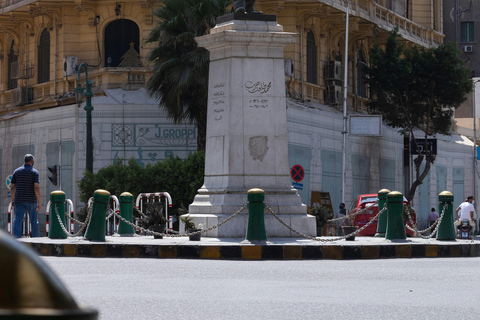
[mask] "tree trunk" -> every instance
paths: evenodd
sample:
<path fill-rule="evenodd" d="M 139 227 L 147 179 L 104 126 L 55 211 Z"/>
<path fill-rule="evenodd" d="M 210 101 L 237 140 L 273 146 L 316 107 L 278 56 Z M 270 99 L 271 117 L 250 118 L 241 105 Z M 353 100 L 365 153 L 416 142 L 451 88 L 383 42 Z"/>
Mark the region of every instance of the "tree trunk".
<path fill-rule="evenodd" d="M 405 197 L 411 203 L 413 199 L 417 188 L 419 185 L 423 183 L 423 181 L 428 174 L 433 163 L 435 159 L 435 156 L 426 156 L 425 158 L 426 164 L 424 169 L 422 173 L 420 175 L 420 166 L 423 161 L 423 155 L 420 155 L 414 160 L 415 164 L 416 179 L 413 183 L 409 191 Z"/>

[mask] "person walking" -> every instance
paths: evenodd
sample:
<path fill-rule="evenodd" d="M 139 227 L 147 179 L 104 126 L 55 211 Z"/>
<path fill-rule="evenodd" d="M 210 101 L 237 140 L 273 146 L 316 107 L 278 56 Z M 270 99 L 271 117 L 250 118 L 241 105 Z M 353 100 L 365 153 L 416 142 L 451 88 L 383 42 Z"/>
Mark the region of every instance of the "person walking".
<path fill-rule="evenodd" d="M 37 170 L 33 168 L 34 162 L 34 156 L 30 154 L 26 154 L 24 158 L 24 165 L 16 169 L 13 174 L 11 182 L 11 187 L 12 207 L 15 211 L 15 215 L 13 229 L 13 235 L 18 238 L 21 238 L 22 234 L 22 223 L 25 211 L 27 211 L 30 219 L 32 237 L 39 237 L 38 211 L 41 209 L 41 197 L 39 183 L 39 174 Z"/>
<path fill-rule="evenodd" d="M 435 223 L 435 221 L 439 218 L 439 214 L 435 211 L 435 208 L 431 208 L 431 212 L 429 214 L 427 219 L 428 221 L 428 225 L 429 227 Z"/>

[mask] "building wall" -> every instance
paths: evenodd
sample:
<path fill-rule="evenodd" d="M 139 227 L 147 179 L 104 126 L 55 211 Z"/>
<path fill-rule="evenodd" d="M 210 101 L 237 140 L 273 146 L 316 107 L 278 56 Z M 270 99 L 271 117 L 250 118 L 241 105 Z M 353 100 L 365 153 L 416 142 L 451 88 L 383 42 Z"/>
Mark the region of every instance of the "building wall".
<path fill-rule="evenodd" d="M 38 215 L 42 233 L 45 231 L 45 213 L 50 193 L 55 190 L 64 190 L 67 199 L 72 199 L 76 211 L 84 206 L 79 200 L 79 191 L 76 183 L 83 178 L 86 158 L 85 110 L 75 105 L 28 112 L 9 118 L 0 119 L 0 178 L 4 182 L 14 169 L 22 165 L 25 153 L 35 154 L 35 168 L 39 171 L 42 200 L 42 209 Z M 93 97 L 92 125 L 94 148 L 94 173 L 120 158 L 126 161 L 133 157 L 141 166 L 159 161 L 171 156 L 185 157 L 197 149 L 197 131 L 194 125 L 174 125 L 159 108 L 155 100 L 150 98 L 144 89 L 133 91 L 127 91 L 120 89 L 105 90 L 105 96 Z M 7 211 L 11 196 L 5 182 L 0 187 L 0 227 L 5 228 L 7 223 Z M 61 185 L 53 186 L 48 179 L 49 173 L 47 166 L 59 165 Z M 154 192 L 159 190 L 145 190 L 145 192 Z"/>
<path fill-rule="evenodd" d="M 342 169 L 343 114 L 330 108 L 318 106 L 313 107 L 311 103 L 303 104 L 288 99 L 287 112 L 290 151 L 299 149 L 307 156 L 304 162 L 290 154 L 290 166 L 310 163 L 310 168 L 306 170 L 305 184 L 299 193 L 306 206 L 311 206 L 311 191 L 329 192 L 335 211 L 341 201 Z M 347 173 L 345 198 L 347 206 L 359 194 L 375 193 L 384 188 L 394 191 L 399 191 L 405 194 L 410 185 L 403 175 L 404 164 L 404 138 L 397 131 L 383 124 L 381 137 L 347 136 Z M 474 188 L 473 162 L 471 158 L 473 144 L 464 137 L 453 134 L 452 136 L 437 136 L 437 157 L 425 180 L 417 189 L 413 203 L 421 227 L 425 226 L 430 207 L 438 208 L 438 194 L 446 190 L 454 193 L 454 205 L 460 204 L 467 195 L 473 194 Z"/>

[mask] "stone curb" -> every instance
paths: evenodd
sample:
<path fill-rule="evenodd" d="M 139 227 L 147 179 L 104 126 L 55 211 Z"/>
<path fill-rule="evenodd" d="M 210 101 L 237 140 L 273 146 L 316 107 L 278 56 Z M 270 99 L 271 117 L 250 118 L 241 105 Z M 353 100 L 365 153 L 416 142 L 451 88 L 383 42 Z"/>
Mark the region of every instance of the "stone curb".
<path fill-rule="evenodd" d="M 238 244 L 226 245 L 203 245 L 183 244 L 161 245 L 94 243 L 70 244 L 24 242 L 41 256 L 76 257 L 116 258 L 157 258 L 202 259 L 258 260 L 311 260 L 330 259 L 339 260 L 362 259 L 409 258 L 458 257 L 480 257 L 480 243 L 426 244 L 344 245 L 245 245 Z"/>

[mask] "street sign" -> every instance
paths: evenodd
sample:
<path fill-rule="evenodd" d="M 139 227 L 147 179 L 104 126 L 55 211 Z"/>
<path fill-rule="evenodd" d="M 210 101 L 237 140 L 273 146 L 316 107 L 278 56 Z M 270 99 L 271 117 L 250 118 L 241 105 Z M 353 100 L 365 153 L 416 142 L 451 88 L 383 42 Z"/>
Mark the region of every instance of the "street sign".
<path fill-rule="evenodd" d="M 11 175 L 7 177 L 6 182 L 6 187 L 9 189 L 11 189 L 11 185 L 12 175 Z"/>
<path fill-rule="evenodd" d="M 356 136 L 382 136 L 381 129 L 382 123 L 382 119 L 381 115 L 349 115 L 349 128 L 350 126 L 349 134 Z"/>
<path fill-rule="evenodd" d="M 302 166 L 297 164 L 298 165 L 294 165 L 291 170 L 291 175 L 292 179 L 296 182 L 299 182 L 303 180 L 305 173 L 305 172 Z"/>
<path fill-rule="evenodd" d="M 420 150 L 421 154 L 425 154 L 425 150 L 429 150 L 431 155 L 436 155 L 437 153 L 437 139 L 427 139 L 427 147 L 425 147 L 425 139 L 415 139 L 416 142 L 418 146 L 418 150 L 417 151 L 417 147 L 413 139 L 411 142 L 410 151 L 412 155 L 418 155 L 419 153 Z"/>
<path fill-rule="evenodd" d="M 301 190 L 303 190 L 303 184 L 297 183 L 293 183 L 292 185 L 294 189 Z"/>

